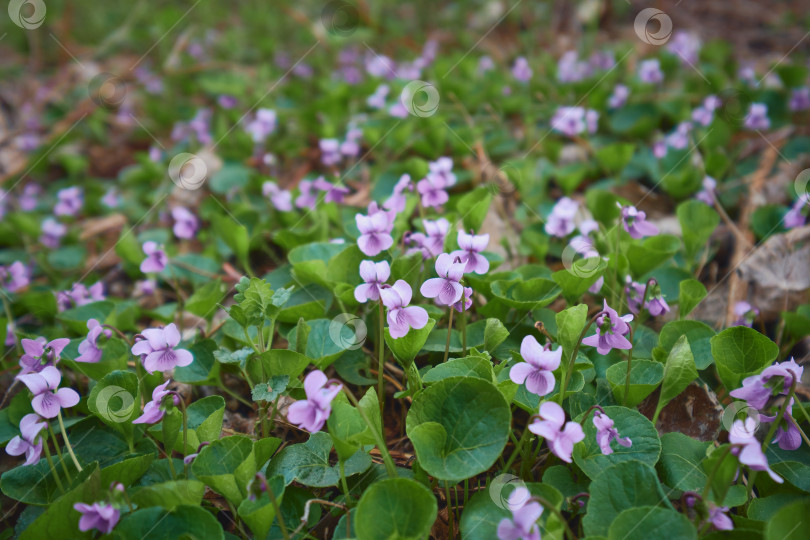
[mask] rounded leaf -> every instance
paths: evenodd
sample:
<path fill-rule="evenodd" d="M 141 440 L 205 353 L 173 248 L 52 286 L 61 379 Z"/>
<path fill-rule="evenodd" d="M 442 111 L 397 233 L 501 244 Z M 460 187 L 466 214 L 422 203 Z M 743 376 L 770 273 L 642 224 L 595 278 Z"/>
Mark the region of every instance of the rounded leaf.
<path fill-rule="evenodd" d="M 437 515 L 437 502 L 432 492 L 417 481 L 405 478 L 390 478 L 375 483 L 365 491 L 358 504 L 355 524 L 358 540 L 378 540 L 397 539 L 402 540 L 426 538 Z"/>

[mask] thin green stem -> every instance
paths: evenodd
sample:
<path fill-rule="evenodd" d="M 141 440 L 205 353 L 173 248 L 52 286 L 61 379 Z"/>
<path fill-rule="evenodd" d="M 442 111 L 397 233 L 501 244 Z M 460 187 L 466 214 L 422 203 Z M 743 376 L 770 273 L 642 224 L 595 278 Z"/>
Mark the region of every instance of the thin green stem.
<path fill-rule="evenodd" d="M 384 306 L 381 298 L 380 297 L 379 306 L 379 322 L 378 339 L 376 344 L 378 364 L 378 390 L 377 390 L 380 409 L 381 421 L 384 417 L 385 388 L 384 383 Z"/>
<path fill-rule="evenodd" d="M 75 455 L 72 447 L 69 441 L 65 427 L 63 421 L 60 408 L 57 416 L 62 435 L 64 441 L 69 454 L 77 470 L 81 473 L 82 468 L 77 459 Z"/>
<path fill-rule="evenodd" d="M 64 471 L 66 476 L 67 480 L 72 483 L 72 477 L 64 460 L 62 454 L 58 441 L 49 421 L 48 424 L 48 429 L 58 456 L 59 460 Z M 47 446 L 47 444 L 44 445 Z"/>
<path fill-rule="evenodd" d="M 587 332 L 601 312 L 597 312 L 589 321 L 587 325 L 583 329 L 574 348 L 565 370 L 565 376 L 563 384 L 561 386 L 558 398 L 558 401 L 561 406 L 564 400 L 564 396 L 571 379 L 576 358 L 581 344 Z"/>
<path fill-rule="evenodd" d="M 43 441 L 43 448 L 45 452 L 47 462 L 48 462 L 54 479 L 60 492 L 65 493 L 63 485 L 55 468 L 50 451 L 48 447 L 47 441 Z"/>
<path fill-rule="evenodd" d="M 449 306 L 449 317 L 447 335 L 446 344 L 443 362 L 447 362 L 452 331 L 452 327 L 454 310 L 452 306 Z"/>
<path fill-rule="evenodd" d="M 267 492 L 275 511 L 276 517 L 278 521 L 279 527 L 283 537 L 285 540 L 289 540 L 290 538 L 288 531 L 284 522 L 282 514 L 277 500 L 272 488 L 268 484 L 268 488 Z"/>
<path fill-rule="evenodd" d="M 344 496 L 346 500 L 346 504 L 349 504 L 350 500 L 350 494 L 345 474 L 345 460 L 339 458 L 339 469 L 341 481 L 341 485 L 344 492 Z"/>
<path fill-rule="evenodd" d="M 370 420 L 363 409 L 359 405 L 358 401 L 350 390 L 344 385 L 342 388 L 350 401 L 355 407 L 370 430 L 383 459 L 389 477 L 393 478 L 397 477 L 396 467 L 386 445 L 383 437 L 377 428 Z"/>
<path fill-rule="evenodd" d="M 523 446 L 530 433 L 528 426 L 526 426 L 512 453 L 503 468 L 503 473 L 506 473 L 512 465 L 519 454 L 521 454 Z"/>
<path fill-rule="evenodd" d="M 803 430 L 802 430 L 797 421 L 790 416 L 787 417 L 789 423 L 790 421 L 796 428 L 807 445 L 810 446 L 810 440 Z"/>
<path fill-rule="evenodd" d="M 547 509 L 553 513 L 560 521 L 564 528 L 566 537 L 570 540 L 575 540 L 577 537 L 570 528 L 567 521 L 561 513 L 551 502 L 540 496 L 533 495 L 532 498 L 536 500 L 540 503 L 543 508 Z"/>
<path fill-rule="evenodd" d="M 702 493 L 702 498 L 704 501 L 708 499 L 714 480 L 724 460 L 729 454 L 733 446 L 734 445 L 730 445 L 723 449 L 721 454 L 717 462 L 707 478 L 707 482 Z"/>
<path fill-rule="evenodd" d="M 633 343 L 634 331 L 632 327 L 630 327 L 630 333 L 629 331 L 631 348 L 628 351 L 627 369 L 626 372 L 625 384 L 623 400 L 623 404 L 626 408 L 629 397 L 630 377 L 633 352 Z"/>
<path fill-rule="evenodd" d="M 467 356 L 467 345 L 466 322 L 467 317 L 466 314 L 466 300 L 463 294 L 462 296 L 462 308 L 460 325 L 462 337 L 463 356 Z"/>

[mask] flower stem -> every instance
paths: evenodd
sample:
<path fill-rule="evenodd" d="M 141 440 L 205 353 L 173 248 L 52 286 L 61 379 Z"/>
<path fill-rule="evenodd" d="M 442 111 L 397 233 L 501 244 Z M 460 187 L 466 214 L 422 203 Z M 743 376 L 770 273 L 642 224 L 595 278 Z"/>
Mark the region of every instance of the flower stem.
<path fill-rule="evenodd" d="M 345 473 L 345 460 L 341 459 L 339 461 L 339 469 L 341 480 L 341 484 L 344 494 L 346 501 L 347 506 L 350 501 L 350 496 L 346 478 Z"/>
<path fill-rule="evenodd" d="M 379 306 L 379 336 L 377 342 L 378 376 L 378 390 L 377 390 L 380 409 L 381 421 L 384 417 L 385 388 L 384 383 L 384 306 L 381 298 L 380 297 Z"/>
<path fill-rule="evenodd" d="M 467 320 L 466 311 L 466 300 L 463 294 L 462 297 L 462 308 L 460 325 L 462 336 L 463 357 L 467 355 L 467 346 L 466 323 L 466 318 Z"/>
<path fill-rule="evenodd" d="M 359 405 L 358 401 L 350 390 L 344 385 L 342 388 L 350 401 L 355 407 L 370 430 L 375 440 L 384 462 L 389 477 L 393 478 L 397 477 L 396 467 L 391 457 L 382 434 L 378 431 L 377 427 L 370 420 L 363 409 Z"/>
<path fill-rule="evenodd" d="M 574 348 L 565 371 L 565 377 L 559 393 L 558 400 L 560 407 L 563 404 L 565 393 L 570 382 L 575 362 L 581 343 L 589 329 L 601 312 L 601 311 L 595 314 L 588 322 L 588 323 L 583 329 Z"/>
<path fill-rule="evenodd" d="M 60 409 L 57 416 L 63 439 L 65 443 L 67 449 L 74 464 L 79 472 L 81 472 L 82 468 L 77 459 L 68 438 L 64 425 Z"/>
<path fill-rule="evenodd" d="M 60 492 L 64 494 L 65 492 L 63 485 L 55 468 L 50 451 L 48 447 L 47 441 L 43 441 L 43 448 L 45 452 L 47 462 L 48 462 L 54 479 Z"/>
<path fill-rule="evenodd" d="M 183 455 L 185 459 L 187 451 L 188 427 L 186 406 L 184 401 L 181 396 L 179 400 L 182 414 L 183 426 Z M 184 458 L 184 470 L 186 479 L 190 478 L 189 474 L 189 470 L 190 464 L 185 462 Z"/>
<path fill-rule="evenodd" d="M 281 532 L 284 539 L 289 540 L 290 538 L 288 531 L 284 522 L 282 514 L 277 500 L 272 488 L 268 486 L 267 492 L 273 506 L 278 522 L 279 528 Z"/>
<path fill-rule="evenodd" d="M 551 502 L 540 496 L 532 495 L 532 498 L 536 500 L 540 503 L 542 507 L 549 510 L 559 519 L 565 530 L 565 536 L 570 540 L 575 540 L 576 536 L 570 528 L 567 521 L 561 513 Z"/>
<path fill-rule="evenodd" d="M 55 434 L 49 422 L 48 424 L 48 429 L 50 433 L 52 439 L 60 462 L 63 469 L 65 473 L 67 480 L 72 483 L 72 478 L 70 474 L 66 464 L 63 458 L 62 453 Z M 46 444 L 42 446 L 47 447 L 46 441 L 42 441 Z"/>
<path fill-rule="evenodd" d="M 628 351 L 627 369 L 626 373 L 624 393 L 623 400 L 623 404 L 626 408 L 628 402 L 629 396 L 630 381 L 631 367 L 633 352 L 633 346 L 632 348 L 634 333 L 632 326 L 629 331 L 631 347 Z"/>
<path fill-rule="evenodd" d="M 446 344 L 443 362 L 447 362 L 448 357 L 451 338 L 453 318 L 454 311 L 452 306 L 449 306 L 449 317 L 447 335 Z"/>
<path fill-rule="evenodd" d="M 503 473 L 502 474 L 507 472 L 514 462 L 514 461 L 521 452 L 529 433 L 531 433 L 529 430 L 527 425 L 524 430 L 513 451 L 506 463 L 503 469 Z"/>
<path fill-rule="evenodd" d="M 707 500 L 711 490 L 713 482 L 724 460 L 729 454 L 733 446 L 734 445 L 730 445 L 723 449 L 721 454 L 717 462 L 707 478 L 707 482 L 702 493 L 702 498 L 704 501 Z"/>

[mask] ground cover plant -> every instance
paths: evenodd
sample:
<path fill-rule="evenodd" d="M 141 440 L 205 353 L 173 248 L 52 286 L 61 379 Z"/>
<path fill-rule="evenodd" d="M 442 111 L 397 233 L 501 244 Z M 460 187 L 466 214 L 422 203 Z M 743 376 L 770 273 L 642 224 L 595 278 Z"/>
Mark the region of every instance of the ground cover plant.
<path fill-rule="evenodd" d="M 622 1 L 552 2 L 156 2 L 101 4 L 11 0 L 0 27 L 0 290 L 2 538 L 235 539 L 566 539 L 729 538 L 779 540 L 806 538 L 810 525 L 810 397 L 804 373 L 810 333 L 810 225 L 810 98 L 806 13 L 786 5 L 737 14 L 759 24 L 757 48 L 746 51 L 715 26 L 711 15 L 673 3 L 652 7 Z"/>

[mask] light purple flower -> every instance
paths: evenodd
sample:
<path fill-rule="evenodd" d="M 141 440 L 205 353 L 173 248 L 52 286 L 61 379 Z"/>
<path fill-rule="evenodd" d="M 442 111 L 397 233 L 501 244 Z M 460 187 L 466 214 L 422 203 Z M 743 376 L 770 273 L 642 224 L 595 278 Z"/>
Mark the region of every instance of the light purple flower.
<path fill-rule="evenodd" d="M 238 103 L 238 99 L 231 95 L 223 94 L 218 96 L 217 101 L 220 107 L 226 110 L 234 109 Z"/>
<path fill-rule="evenodd" d="M 605 50 L 598 50 L 593 52 L 587 63 L 595 69 L 604 71 L 612 69 L 616 63 L 613 52 Z"/>
<path fill-rule="evenodd" d="M 445 188 L 444 184 L 439 177 L 430 174 L 418 182 L 416 186 L 417 190 L 421 196 L 421 203 L 426 208 L 439 208 L 449 200 L 449 196 Z"/>
<path fill-rule="evenodd" d="M 173 392 L 167 389 L 168 385 L 172 382 L 170 378 L 162 384 L 155 387 L 152 393 L 152 399 L 144 405 L 142 415 L 131 422 L 135 424 L 141 423 L 152 424 L 159 422 L 165 414 L 165 410 L 161 409 L 161 404 L 165 396 L 169 395 Z M 174 397 L 175 401 L 179 401 L 176 395 Z"/>
<path fill-rule="evenodd" d="M 71 187 L 57 191 L 57 202 L 53 209 L 54 215 L 59 216 L 63 215 L 76 216 L 83 206 L 83 194 L 81 188 L 77 187 Z"/>
<path fill-rule="evenodd" d="M 73 507 L 82 514 L 79 523 L 79 530 L 85 532 L 95 528 L 103 534 L 110 534 L 120 519 L 120 510 L 105 502 L 95 502 L 90 505 L 83 503 L 75 503 Z"/>
<path fill-rule="evenodd" d="M 582 340 L 581 344 L 596 347 L 599 354 L 604 355 L 614 348 L 626 350 L 632 348 L 632 345 L 625 336 L 629 333 L 630 329 L 628 323 L 633 320 L 633 315 L 628 314 L 620 317 L 616 311 L 608 306 L 606 300 L 604 300 L 603 309 L 597 317 L 596 322 L 597 330 L 595 334 L 587 337 Z"/>
<path fill-rule="evenodd" d="M 44 418 L 55 418 L 61 409 L 75 406 L 80 400 L 79 394 L 71 388 L 58 388 L 61 381 L 61 374 L 55 366 L 47 366 L 37 373 L 18 374 L 17 379 L 24 383 L 34 395 L 31 402 L 33 410 Z"/>
<path fill-rule="evenodd" d="M 16 344 L 15 329 L 14 323 L 10 320 L 7 324 L 7 333 L 5 339 L 4 345 L 7 347 L 12 347 Z"/>
<path fill-rule="evenodd" d="M 263 108 L 257 110 L 254 120 L 248 123 L 245 129 L 251 137 L 254 143 L 260 144 L 264 142 L 268 136 L 275 131 L 277 124 L 277 116 L 274 110 Z"/>
<path fill-rule="evenodd" d="M 795 112 L 810 109 L 810 88 L 806 87 L 797 88 L 792 90 L 791 97 L 789 103 L 789 109 Z"/>
<path fill-rule="evenodd" d="M 41 431 L 48 426 L 36 413 L 29 413 L 22 418 L 19 425 L 20 430 L 20 434 L 12 438 L 8 443 L 6 447 L 6 452 L 12 456 L 17 456 L 25 454 L 26 458 L 24 465 L 27 466 L 32 465 L 38 462 L 43 448 L 43 439 L 39 435 Z"/>
<path fill-rule="evenodd" d="M 551 350 L 549 345 L 542 347 L 534 336 L 528 335 L 522 340 L 520 354 L 524 361 L 516 364 L 511 368 L 509 375 L 511 380 L 516 384 L 525 384 L 528 391 L 541 397 L 550 394 L 553 390 L 556 382 L 553 373 L 560 365 L 562 352 L 561 346 L 555 350 Z"/>
<path fill-rule="evenodd" d="M 774 395 L 787 394 L 796 377 L 800 381 L 803 374 L 803 367 L 792 359 L 766 367 L 760 374 L 747 377 L 742 381 L 743 387 L 730 391 L 730 396 L 746 401 L 749 406 L 758 410 L 764 409 L 769 399 Z"/>
<path fill-rule="evenodd" d="M 406 106 L 400 101 L 396 101 L 388 110 L 389 115 L 393 117 L 403 119 L 408 117 L 409 112 Z"/>
<path fill-rule="evenodd" d="M 74 283 L 70 290 L 62 291 L 57 292 L 57 300 L 58 308 L 60 312 L 71 308 L 106 299 L 103 282 L 99 281 L 89 287 L 89 288 L 80 283 Z"/>
<path fill-rule="evenodd" d="M 789 229 L 801 227 L 805 224 L 806 218 L 802 212 L 805 206 L 807 206 L 810 201 L 810 195 L 804 193 L 799 196 L 788 211 L 783 218 L 784 227 Z"/>
<path fill-rule="evenodd" d="M 20 261 L 16 261 L 7 267 L 0 265 L 0 287 L 9 292 L 15 292 L 27 286 L 30 282 L 30 273 L 28 267 Z"/>
<path fill-rule="evenodd" d="M 759 310 L 746 301 L 739 301 L 735 303 L 734 312 L 738 319 L 734 322 L 733 326 L 745 326 L 752 327 L 754 321 L 759 314 Z"/>
<path fill-rule="evenodd" d="M 490 56 L 486 55 L 479 58 L 477 68 L 477 72 L 478 76 L 483 75 L 489 71 L 494 70 L 495 66 L 494 62 Z"/>
<path fill-rule="evenodd" d="M 593 73 L 593 67 L 588 61 L 579 60 L 578 55 L 576 51 L 568 51 L 561 56 L 557 65 L 557 77 L 560 82 L 567 83 L 578 82 L 592 75 Z"/>
<path fill-rule="evenodd" d="M 149 296 L 155 293 L 157 288 L 157 284 L 156 280 L 152 279 L 148 279 L 144 280 L 136 281 L 133 291 L 133 297 L 145 296 Z"/>
<path fill-rule="evenodd" d="M 653 236 L 658 234 L 658 228 L 654 225 L 646 220 L 646 213 L 638 210 L 633 206 L 621 207 L 622 224 L 623 228 L 629 233 L 632 238 L 639 239 L 648 236 Z"/>
<path fill-rule="evenodd" d="M 625 294 L 629 310 L 637 315 L 644 306 L 644 302 L 643 297 L 646 289 L 645 285 L 634 281 L 628 276 L 626 277 Z"/>
<path fill-rule="evenodd" d="M 621 84 L 617 84 L 614 88 L 613 92 L 609 98 L 608 103 L 609 108 L 617 109 L 623 107 L 629 97 L 630 91 L 628 87 Z"/>
<path fill-rule="evenodd" d="M 498 523 L 497 534 L 499 540 L 540 540 L 541 536 L 537 521 L 542 514 L 543 508 L 539 503 L 531 498 L 531 494 L 525 486 L 518 485 L 507 498 L 507 505 L 512 513 L 512 518 L 504 518 Z"/>
<path fill-rule="evenodd" d="M 748 417 L 744 420 L 735 420 L 729 433 L 729 442 L 733 445 L 740 445 L 732 448 L 731 453 L 737 457 L 740 463 L 747 466 L 751 469 L 757 471 L 767 471 L 771 478 L 776 482 L 781 484 L 784 480 L 775 473 L 769 466 L 766 457 L 761 449 L 762 444 L 755 436 L 758 422 L 753 418 Z"/>
<path fill-rule="evenodd" d="M 649 59 L 641 62 L 638 69 L 638 77 L 643 83 L 654 84 L 661 83 L 664 78 L 663 72 L 661 71 L 659 59 Z"/>
<path fill-rule="evenodd" d="M 572 463 L 571 455 L 574 445 L 584 439 L 584 433 L 579 423 L 571 421 L 565 423 L 565 414 L 562 408 L 556 402 L 545 402 L 540 405 L 539 416 L 527 427 L 531 432 L 545 438 L 552 453 L 567 463 Z"/>
<path fill-rule="evenodd" d="M 182 338 L 175 324 L 171 323 L 164 328 L 153 328 L 144 330 L 141 336 L 136 336 L 136 342 L 131 349 L 132 355 L 141 356 L 145 368 L 150 374 L 156 371 L 166 372 L 178 367 L 183 367 L 193 363 L 193 355 L 185 349 L 175 349 Z"/>
<path fill-rule="evenodd" d="M 25 211 L 30 211 L 35 209 L 38 205 L 39 198 L 42 192 L 42 188 L 38 184 L 32 183 L 28 183 L 24 188 L 18 200 L 18 203 L 21 209 Z"/>
<path fill-rule="evenodd" d="M 778 421 L 778 425 L 775 432 L 773 442 L 778 444 L 782 450 L 792 451 L 798 449 L 801 445 L 802 440 L 801 433 L 794 420 L 793 421 L 792 410 L 795 401 L 792 397 L 782 418 Z M 763 422 L 771 422 L 776 420 L 776 415 L 771 416 L 761 415 L 760 417 Z"/>
<path fill-rule="evenodd" d="M 180 239 L 189 239 L 194 238 L 199 228 L 199 219 L 186 208 L 181 206 L 177 206 L 172 209 L 172 216 L 175 221 L 173 228 L 173 231 L 176 237 Z"/>
<path fill-rule="evenodd" d="M 444 156 L 439 158 L 435 161 L 428 163 L 429 170 L 428 177 L 432 178 L 435 183 L 446 188 L 455 185 L 457 179 L 452 170 L 453 168 L 453 163 L 452 158 Z"/>
<path fill-rule="evenodd" d="M 702 182 L 702 190 L 698 192 L 695 196 L 696 199 L 710 206 L 714 206 L 715 196 L 715 191 L 717 184 L 716 180 L 709 176 L 705 176 Z"/>
<path fill-rule="evenodd" d="M 341 390 L 342 384 L 335 382 L 330 382 L 321 370 L 311 371 L 305 378 L 304 383 L 306 399 L 298 401 L 290 405 L 287 417 L 289 422 L 312 433 L 320 431 L 331 413 L 331 402 Z"/>
<path fill-rule="evenodd" d="M 526 58 L 521 56 L 516 59 L 512 68 L 512 74 L 515 79 L 521 82 L 527 82 L 532 78 L 533 73 Z"/>
<path fill-rule="evenodd" d="M 161 149 L 157 146 L 154 145 L 149 148 L 148 154 L 149 160 L 155 163 L 159 163 L 162 159 L 162 153 Z"/>
<path fill-rule="evenodd" d="M 292 193 L 288 190 L 279 188 L 275 182 L 271 181 L 267 181 L 262 184 L 262 190 L 263 196 L 269 198 L 274 208 L 279 211 L 290 211 L 293 209 L 292 202 Z"/>
<path fill-rule="evenodd" d="M 435 268 L 439 277 L 426 280 L 422 285 L 420 289 L 421 294 L 427 298 L 435 298 L 440 305 L 452 306 L 461 299 L 463 292 L 463 286 L 459 283 L 463 276 L 466 267 L 466 263 L 456 262 L 453 256 L 447 253 L 443 253 L 438 256 L 435 264 Z"/>
<path fill-rule="evenodd" d="M 381 109 L 385 108 L 385 102 L 390 90 L 389 86 L 386 84 L 380 84 L 376 89 L 372 95 L 367 98 L 366 102 L 368 106 L 374 109 Z"/>
<path fill-rule="evenodd" d="M 468 311 L 472 305 L 472 295 L 473 291 L 471 287 L 465 287 L 464 290 L 463 298 L 461 299 L 453 305 L 453 309 L 460 313 Z M 462 306 L 462 301 L 464 303 Z"/>
<path fill-rule="evenodd" d="M 406 206 L 407 200 L 403 192 L 407 189 L 412 191 L 413 187 L 410 175 L 404 173 L 400 178 L 395 186 L 392 194 L 383 204 L 384 209 L 393 211 L 397 213 L 404 211 Z"/>
<path fill-rule="evenodd" d="M 158 273 L 163 271 L 166 267 L 168 263 L 168 258 L 164 250 L 160 248 L 156 242 L 148 241 L 144 243 L 142 248 L 147 257 L 141 264 L 140 267 L 141 272 L 146 273 Z"/>
<path fill-rule="evenodd" d="M 342 158 L 340 152 L 340 143 L 338 139 L 330 138 L 319 140 L 319 146 L 321 154 L 321 162 L 326 166 L 330 166 L 335 165 L 340 162 Z"/>
<path fill-rule="evenodd" d="M 109 208 L 117 208 L 120 204 L 120 200 L 118 191 L 114 187 L 110 187 L 100 201 Z"/>
<path fill-rule="evenodd" d="M 340 145 L 340 153 L 345 156 L 350 157 L 356 157 L 360 152 L 360 146 L 359 142 L 362 138 L 363 133 L 362 130 L 356 127 L 351 127 L 347 132 L 345 140 Z"/>
<path fill-rule="evenodd" d="M 364 303 L 370 300 L 376 301 L 380 299 L 380 291 L 383 284 L 390 278 L 390 268 L 387 261 L 376 262 L 365 260 L 360 263 L 359 271 L 360 277 L 366 282 L 355 287 L 354 294 L 355 298 L 359 303 Z"/>
<path fill-rule="evenodd" d="M 560 106 L 556 111 L 551 120 L 551 128 L 556 131 L 570 137 L 576 136 L 588 130 L 589 126 L 586 120 L 586 110 L 581 107 Z"/>
<path fill-rule="evenodd" d="M 351 191 L 346 187 L 330 183 L 321 176 L 316 179 L 313 184 L 314 188 L 325 193 L 324 200 L 325 203 L 336 202 L 334 203 L 342 204 L 344 197 Z"/>
<path fill-rule="evenodd" d="M 464 271 L 466 273 L 473 272 L 477 274 L 485 274 L 489 269 L 489 261 L 481 253 L 487 247 L 489 240 L 489 234 L 477 235 L 469 234 L 459 230 L 457 240 L 460 249 L 453 251 L 450 255 L 454 260 L 457 258 L 466 265 Z"/>
<path fill-rule="evenodd" d="M 695 34 L 680 30 L 675 32 L 667 45 L 668 50 L 679 57 L 682 63 L 693 65 L 697 62 L 699 53 L 701 46 L 701 41 Z"/>
<path fill-rule="evenodd" d="M 763 103 L 752 103 L 749 108 L 749 110 L 744 120 L 744 126 L 750 130 L 767 130 L 770 126 L 770 121 L 767 115 L 767 105 Z"/>
<path fill-rule="evenodd" d="M 609 455 L 613 453 L 610 443 L 614 440 L 622 446 L 628 448 L 632 446 L 631 440 L 627 437 L 622 438 L 614 426 L 614 421 L 605 414 L 598 410 L 594 410 L 593 423 L 597 429 L 596 439 L 603 455 Z"/>
<path fill-rule="evenodd" d="M 411 328 L 416 329 L 422 329 L 427 323 L 429 318 L 426 310 L 418 306 L 409 306 L 412 296 L 412 290 L 409 284 L 403 280 L 397 280 L 393 286 L 381 288 L 380 295 L 384 305 L 388 310 L 387 317 L 391 337 L 397 339 L 405 336 Z"/>
<path fill-rule="evenodd" d="M 79 344 L 78 349 L 79 355 L 74 361 L 81 362 L 98 363 L 102 357 L 102 352 L 97 343 L 98 338 L 103 334 L 108 338 L 111 337 L 111 330 L 105 328 L 95 319 L 89 319 L 87 322 L 87 327 L 89 331 L 86 338 Z"/>
<path fill-rule="evenodd" d="M 20 341 L 24 351 L 19 363 L 21 367 L 21 374 L 25 374 L 33 372 L 39 372 L 48 366 L 54 366 L 59 362 L 61 353 L 70 342 L 70 338 L 60 338 L 52 340 L 49 343 L 45 338 L 41 337 L 34 340 L 25 338 Z"/>
<path fill-rule="evenodd" d="M 716 530 L 733 530 L 734 528 L 732 519 L 727 514 L 729 511 L 729 507 L 719 506 L 710 501 L 708 502 L 709 520 Z"/>
<path fill-rule="evenodd" d="M 298 208 L 305 208 L 314 209 L 317 204 L 317 195 L 314 190 L 313 180 L 301 180 L 299 184 L 299 195 L 295 201 L 295 206 Z"/>
<path fill-rule="evenodd" d="M 553 207 L 544 227 L 545 232 L 552 236 L 563 238 L 575 230 L 575 226 L 574 219 L 579 208 L 579 203 L 567 197 L 562 197 Z"/>
<path fill-rule="evenodd" d="M 371 212 L 370 210 L 369 215 L 356 214 L 355 218 L 358 229 L 361 234 L 357 241 L 358 246 L 363 253 L 368 256 L 375 256 L 388 249 L 393 245 L 393 239 L 391 235 L 392 227 L 392 223 L 388 212 L 382 211 Z"/>

